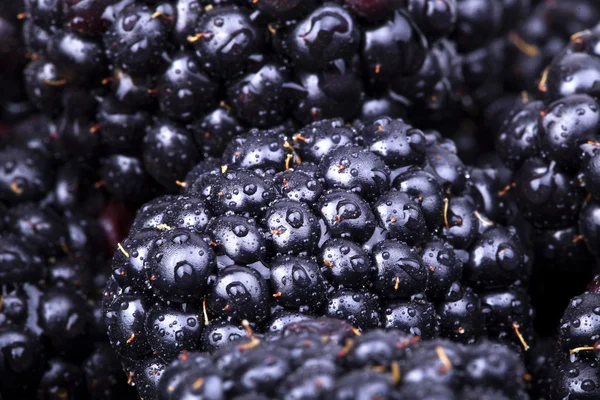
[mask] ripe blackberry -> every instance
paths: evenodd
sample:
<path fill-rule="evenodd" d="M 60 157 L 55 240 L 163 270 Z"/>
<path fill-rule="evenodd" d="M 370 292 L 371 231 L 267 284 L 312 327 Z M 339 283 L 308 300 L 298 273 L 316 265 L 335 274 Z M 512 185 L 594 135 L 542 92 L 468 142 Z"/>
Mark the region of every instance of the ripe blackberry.
<path fill-rule="evenodd" d="M 0 350 L 4 356 L 0 373 L 9 379 L 0 383 L 0 395 L 4 398 L 44 398 L 57 397 L 91 399 L 126 396 L 129 391 L 123 380 L 123 374 L 119 360 L 107 343 L 101 301 L 107 278 L 106 248 L 109 238 L 100 222 L 107 207 L 104 192 L 94 186 L 93 162 L 83 164 L 76 160 L 65 162 L 53 146 L 53 140 L 48 137 L 44 118 L 33 115 L 26 120 L 17 122 L 8 134 L 7 146 L 0 149 L 4 185 L 0 191 L 2 213 L 0 227 Z"/>
<path fill-rule="evenodd" d="M 472 183 L 451 141 L 441 139 L 437 133 L 419 131 L 405 121 L 388 118 L 345 125 L 338 120 L 319 121 L 290 134 L 277 130 L 251 131 L 232 140 L 220 163 L 202 162 L 189 175 L 182 194 L 161 196 L 140 208 L 129 236 L 115 249 L 111 290 L 122 293 L 105 303 L 111 342 L 131 372 L 136 366 L 171 362 L 178 352 L 221 349 L 233 339 L 246 334 L 240 324 L 246 320 L 257 333 L 279 331 L 285 323 L 310 320 L 323 315 L 348 320 L 360 330 L 381 327 L 401 329 L 427 338 L 448 337 L 464 343 L 478 343 L 486 337 L 527 347 L 535 341 L 530 302 L 525 290 L 530 276 L 529 254 L 521 243 L 516 228 L 502 226 L 487 217 L 488 210 L 502 220 L 509 220 L 510 213 L 495 203 L 479 201 L 509 179 L 482 166 L 473 176 L 487 178 Z M 164 321 L 148 323 L 150 308 L 164 316 Z M 252 389 L 275 395 L 262 384 Z M 153 385 L 144 376 L 138 385 Z M 167 320 L 179 326 L 166 328 Z"/>
<path fill-rule="evenodd" d="M 444 396 L 443 398 L 481 398 L 508 399 L 527 398 L 523 377 L 524 369 L 518 355 L 509 347 L 485 341 L 476 346 L 463 346 L 444 340 L 422 340 L 397 330 L 384 331 L 376 330 L 358 337 L 353 334 L 348 325 L 332 327 L 339 321 L 330 319 L 290 323 L 279 332 L 273 332 L 263 337 L 253 336 L 241 339 L 211 355 L 203 353 L 183 353 L 165 368 L 154 391 L 154 398 L 162 399 L 212 395 L 221 397 L 262 399 L 287 397 L 294 398 L 310 398 L 325 397 L 339 399 L 386 397 L 435 398 L 426 396 Z"/>
<path fill-rule="evenodd" d="M 63 159 L 101 159 L 105 165 L 124 155 L 144 163 L 138 175 L 149 187 L 153 184 L 174 194 L 193 165 L 203 158 L 220 157 L 231 138 L 250 128 L 296 130 L 297 126 L 339 117 L 349 122 L 357 117 L 373 120 L 383 116 L 400 117 L 408 110 L 420 124 L 445 128 L 462 105 L 477 104 L 481 86 L 495 86 L 500 79 L 489 71 L 502 59 L 501 35 L 528 10 L 528 0 L 491 4 L 481 1 L 333 1 L 215 1 L 211 2 L 184 0 L 165 2 L 132 0 L 124 1 L 55 2 L 53 8 L 39 1 L 28 1 L 22 15 L 25 49 L 31 58 L 25 70 L 25 89 L 33 105 L 51 118 L 48 128 Z M 135 189 L 123 192 L 120 174 L 106 180 L 105 190 L 119 200 L 130 197 L 134 203 L 153 197 Z M 158 138 L 157 128 L 169 127 L 173 136 Z M 158 122 L 148 129 L 148 122 L 154 114 Z M 21 28 L 16 24 L 7 28 L 12 32 Z M 478 37 L 477 43 L 465 37 Z"/>
<path fill-rule="evenodd" d="M 533 93 L 543 70 L 562 49 L 567 45 L 569 36 L 593 27 L 598 21 L 600 10 L 593 1 L 585 0 L 578 0 L 568 5 L 560 2 L 541 2 L 534 7 L 530 15 L 511 30 L 508 35 L 507 62 L 505 66 L 506 84 L 514 91 L 527 90 Z"/>
<path fill-rule="evenodd" d="M 537 95 L 532 93 L 538 100 L 525 96 L 516 102 L 498 133 L 496 143 L 499 154 L 515 173 L 514 179 L 501 191 L 504 195 L 513 192 L 521 215 L 533 226 L 532 238 L 535 246 L 538 262 L 535 268 L 533 288 L 540 303 L 549 302 L 555 306 L 546 308 L 544 318 L 546 330 L 557 324 L 560 316 L 551 310 L 563 310 L 570 298 L 583 291 L 592 274 L 596 249 L 595 238 L 596 227 L 595 176 L 595 157 L 597 150 L 597 103 L 594 97 L 596 90 L 591 82 L 600 70 L 593 45 L 598 41 L 598 27 L 573 35 L 570 42 L 551 63 L 542 75 Z M 559 284 L 556 278 L 564 275 L 567 270 L 572 271 Z M 572 273 L 574 264 L 578 267 L 577 273 Z M 560 286 L 559 297 L 555 292 Z"/>

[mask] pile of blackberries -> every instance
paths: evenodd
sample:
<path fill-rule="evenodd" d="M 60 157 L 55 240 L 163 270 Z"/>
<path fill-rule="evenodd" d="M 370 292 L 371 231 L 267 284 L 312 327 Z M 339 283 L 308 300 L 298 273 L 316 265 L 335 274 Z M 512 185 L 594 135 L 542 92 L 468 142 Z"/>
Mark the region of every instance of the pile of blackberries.
<path fill-rule="evenodd" d="M 0 6 L 0 336 L 0 400 L 142 399 L 147 400 L 234 399 L 600 399 L 600 184 L 600 6 L 593 0 L 4 0 Z"/>

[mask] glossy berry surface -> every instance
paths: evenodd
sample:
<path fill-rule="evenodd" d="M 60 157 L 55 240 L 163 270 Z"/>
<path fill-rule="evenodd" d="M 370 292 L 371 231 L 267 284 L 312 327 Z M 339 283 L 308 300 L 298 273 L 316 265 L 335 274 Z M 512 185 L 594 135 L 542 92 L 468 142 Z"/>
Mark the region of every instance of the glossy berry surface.
<path fill-rule="evenodd" d="M 506 346 L 489 342 L 471 346 L 464 346 L 444 340 L 420 340 L 416 337 L 393 329 L 389 331 L 376 330 L 356 338 L 340 326 L 325 334 L 325 325 L 332 319 L 319 319 L 314 321 L 302 321 L 289 324 L 280 332 L 272 332 L 264 337 L 252 336 L 239 340 L 209 356 L 202 353 L 187 353 L 170 363 L 163 372 L 157 388 L 158 399 L 166 399 L 174 393 L 180 394 L 192 392 L 196 394 L 260 399 L 279 398 L 288 392 L 302 398 L 322 396 L 344 399 L 374 396 L 394 396 L 436 394 L 446 396 L 436 398 L 467 398 L 473 393 L 493 393 L 497 399 L 527 397 L 521 375 L 525 368 L 517 353 Z M 389 365 L 384 372 L 373 371 L 374 366 Z M 397 373 L 399 368 L 408 373 L 401 381 Z M 200 378 L 203 385 L 194 387 Z M 253 394 L 248 397 L 247 390 L 252 390 Z M 507 380 L 513 384 L 506 388 Z M 314 329 L 317 324 L 323 326 Z"/>

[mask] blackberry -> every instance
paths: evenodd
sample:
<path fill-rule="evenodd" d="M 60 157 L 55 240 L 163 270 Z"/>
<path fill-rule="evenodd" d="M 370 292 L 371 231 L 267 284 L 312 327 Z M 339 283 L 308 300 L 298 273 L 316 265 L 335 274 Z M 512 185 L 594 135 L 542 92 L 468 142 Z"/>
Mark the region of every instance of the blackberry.
<path fill-rule="evenodd" d="M 479 200 L 511 178 L 481 167 L 474 176 L 488 179 L 471 182 L 452 142 L 441 138 L 436 132 L 420 132 L 405 121 L 386 117 L 373 122 L 359 121 L 350 126 L 335 120 L 319 121 L 290 134 L 277 130 L 253 130 L 232 140 L 220 163 L 202 162 L 190 173 L 182 194 L 161 196 L 139 209 L 128 238 L 119 244 L 113 258 L 113 291 L 122 292 L 105 304 L 111 342 L 134 375 L 136 367 L 169 363 L 182 351 L 226 351 L 226 344 L 248 333 L 239 325 L 247 322 L 257 334 L 280 331 L 285 324 L 324 316 L 345 319 L 362 331 L 380 327 L 394 328 L 427 338 L 448 337 L 460 342 L 475 344 L 487 337 L 527 348 L 536 341 L 532 325 L 533 313 L 526 290 L 531 271 L 528 250 L 522 245 L 517 229 L 491 220 L 486 214 L 489 209 L 500 221 L 509 220 L 509 211 Z M 270 378 L 279 381 L 287 363 L 277 358 L 271 366 L 253 359 L 239 370 L 239 375 L 265 371 L 254 387 L 245 380 L 240 388 L 276 397 Z M 140 384 L 153 386 L 144 373 Z"/>
<path fill-rule="evenodd" d="M 496 138 L 498 153 L 514 172 L 514 177 L 501 192 L 504 196 L 512 192 L 520 213 L 533 227 L 532 237 L 536 251 L 537 260 L 533 276 L 533 289 L 540 304 L 548 301 L 555 306 L 546 308 L 544 318 L 539 321 L 547 332 L 558 324 L 559 314 L 555 311 L 564 309 L 570 298 L 583 291 L 586 284 L 592 277 L 596 250 L 595 239 L 595 157 L 597 145 L 597 131 L 595 89 L 589 80 L 600 70 L 594 63 L 598 61 L 592 45 L 597 42 L 598 27 L 573 36 L 570 43 L 557 55 L 542 75 L 538 91 L 515 102 Z M 578 265 L 577 274 L 571 273 L 559 284 L 555 278 L 565 276 L 565 271 L 572 271 L 572 265 Z M 559 286 L 561 295 L 556 296 L 556 291 Z"/>
<path fill-rule="evenodd" d="M 441 398 L 428 396 L 445 396 L 442 398 L 482 398 L 507 399 L 528 398 L 523 378 L 524 368 L 517 353 L 509 347 L 485 341 L 478 345 L 464 346 L 444 340 L 423 340 L 397 330 L 384 331 L 376 330 L 359 337 L 340 327 L 336 327 L 336 340 L 330 340 L 332 332 L 324 329 L 337 320 L 319 319 L 315 321 L 303 321 L 286 325 L 281 332 L 274 332 L 262 337 L 252 335 L 214 353 L 183 353 L 166 367 L 154 391 L 154 398 L 163 399 L 207 395 L 235 398 L 310 398 L 323 397 L 343 399 L 382 397 Z"/>

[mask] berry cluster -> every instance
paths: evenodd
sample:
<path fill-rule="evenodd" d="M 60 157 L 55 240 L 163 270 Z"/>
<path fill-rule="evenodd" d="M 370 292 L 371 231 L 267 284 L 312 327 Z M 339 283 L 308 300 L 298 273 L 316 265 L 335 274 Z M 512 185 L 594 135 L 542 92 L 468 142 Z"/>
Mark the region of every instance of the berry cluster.
<path fill-rule="evenodd" d="M 140 204 L 165 191 L 173 193 L 189 169 L 203 158 L 220 155 L 231 138 L 251 128 L 279 128 L 289 132 L 317 120 L 340 117 L 348 121 L 356 117 L 371 119 L 382 116 L 401 117 L 408 111 L 420 125 L 445 125 L 461 107 L 476 108 L 482 98 L 491 96 L 501 84 L 505 33 L 528 12 L 530 1 L 445 0 L 323 1 L 311 0 L 224 0 L 213 2 L 201 0 L 153 1 L 131 0 L 46 1 L 27 0 L 23 31 L 27 52 L 31 59 L 25 70 L 25 86 L 31 102 L 52 120 L 44 129 L 64 158 L 103 159 L 100 182 L 118 200 Z"/>
<path fill-rule="evenodd" d="M 421 399 L 463 399 L 467 400 L 496 399 L 528 399 L 525 389 L 525 370 L 517 352 L 505 345 L 484 341 L 476 345 L 465 346 L 443 339 L 423 340 L 396 330 L 375 330 L 358 337 L 351 327 L 336 320 L 318 319 L 290 324 L 281 331 L 270 333 L 261 338 L 252 334 L 211 355 L 203 353 L 182 353 L 179 358 L 167 366 L 159 359 L 155 360 L 152 367 L 142 371 L 145 389 L 157 390 L 159 400 L 198 398 L 225 399 L 263 399 L 278 398 L 301 399 L 369 399 L 378 398 Z"/>
<path fill-rule="evenodd" d="M 253 131 L 235 138 L 225 151 L 221 163 L 202 162 L 190 172 L 182 194 L 159 197 L 139 209 L 128 237 L 118 245 L 113 261 L 113 275 L 108 286 L 106 312 L 109 339 L 125 363 L 144 368 L 159 359 L 166 364 L 184 350 L 211 351 L 222 347 L 244 332 L 240 325 L 246 319 L 257 332 L 278 331 L 287 323 L 325 315 L 346 320 L 360 330 L 381 327 L 399 329 L 424 338 L 446 337 L 465 343 L 477 343 L 486 336 L 527 348 L 534 340 L 531 309 L 525 288 L 530 272 L 529 257 L 515 230 L 492 221 L 488 215 L 507 219 L 506 205 L 489 198 L 504 182 L 483 168 L 473 168 L 474 182 L 467 177 L 469 171 L 455 154 L 453 143 L 432 132 L 424 133 L 400 119 L 382 118 L 370 123 L 343 124 L 341 120 L 325 120 L 306 126 L 290 138 L 276 130 Z"/>

